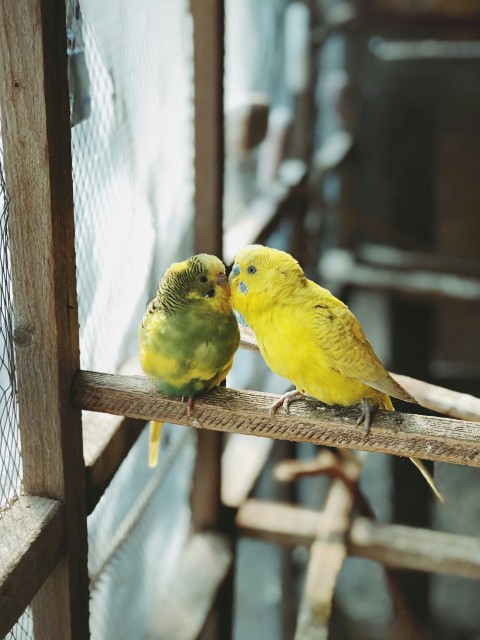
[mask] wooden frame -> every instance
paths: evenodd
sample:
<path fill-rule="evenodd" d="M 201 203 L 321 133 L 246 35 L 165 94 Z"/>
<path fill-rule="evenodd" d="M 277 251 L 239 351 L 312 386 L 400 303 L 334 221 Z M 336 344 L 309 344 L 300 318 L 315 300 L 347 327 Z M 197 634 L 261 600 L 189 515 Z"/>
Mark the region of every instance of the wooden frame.
<path fill-rule="evenodd" d="M 223 242 L 222 214 L 223 207 L 224 127 L 223 98 L 224 16 L 223 0 L 191 0 L 190 6 L 193 19 L 194 64 L 195 182 L 194 205 L 195 209 L 194 244 L 196 253 L 204 252 L 222 256 Z M 194 529 L 198 531 L 210 527 L 218 526 L 220 520 L 221 502 L 220 496 L 222 439 L 220 434 L 206 432 L 198 434 L 196 461 L 191 501 Z"/>
<path fill-rule="evenodd" d="M 361 429 L 357 428 L 358 408 L 325 407 L 314 401 L 298 401 L 291 405 L 289 415 L 279 410 L 273 419 L 269 413 L 269 407 L 279 396 L 264 393 L 218 388 L 196 400 L 194 415 L 188 416 L 181 399 L 168 398 L 158 393 L 149 379 L 141 376 L 126 376 L 80 371 L 74 379 L 73 400 L 77 408 L 149 420 L 169 421 L 178 424 L 216 431 L 246 434 L 313 444 L 380 452 L 480 467 L 480 423 L 397 412 L 379 412 L 375 417 L 368 436 L 364 437 Z"/>
<path fill-rule="evenodd" d="M 47 579 L 32 602 L 35 637 L 39 640 L 66 639 L 83 639 L 88 637 L 88 593 L 85 482 L 80 411 L 72 406 L 69 399 L 71 381 L 79 366 L 78 320 L 77 311 L 69 101 L 66 61 L 65 4 L 54 0 L 21 1 L 0 4 L 1 29 L 0 44 L 2 62 L 1 83 L 1 102 L 6 181 L 10 196 L 10 223 L 17 380 L 25 491 L 29 494 L 62 500 L 65 510 L 65 546 L 68 550 Z"/>
<path fill-rule="evenodd" d="M 246 499 L 271 449 L 271 441 L 252 441 L 247 448 L 254 458 L 252 465 L 230 483 L 221 481 L 222 432 L 233 433 L 375 451 L 480 466 L 479 399 L 442 392 L 432 406 L 478 422 L 387 413 L 377 416 L 367 439 L 355 425 L 356 410 L 318 409 L 313 403 L 295 403 L 289 416 L 280 411 L 274 420 L 267 411 L 274 395 L 220 388 L 197 401 L 194 415 L 187 417 L 182 402 L 159 395 L 147 379 L 79 371 L 70 132 L 65 47 L 65 8 L 55 0 L 20 1 L 0 4 L 2 73 L 0 96 L 7 184 L 12 199 L 10 224 L 20 422 L 23 454 L 25 494 L 0 519 L 0 635 L 5 635 L 23 610 L 32 602 L 36 640 L 82 640 L 89 637 L 86 515 L 94 506 L 136 438 L 143 419 L 161 419 L 199 428 L 199 442 L 192 504 L 195 533 L 184 551 L 163 624 L 175 626 L 179 603 L 194 612 L 179 640 L 198 638 L 223 587 L 230 604 L 234 555 L 228 534 L 205 532 L 205 528 L 226 529 L 224 505 L 236 511 L 227 533 L 248 535 L 284 545 L 312 544 L 310 595 L 324 587 L 327 608 L 333 590 L 335 570 L 318 583 L 318 556 L 332 551 L 328 536 L 340 533 L 336 548 L 337 567 L 347 553 L 370 558 L 390 567 L 442 572 L 472 578 L 480 578 L 480 542 L 472 538 L 393 525 L 381 525 L 359 516 L 350 523 L 342 516 L 352 508 L 352 495 L 336 481 L 322 514 L 288 505 Z M 222 0 L 193 0 L 195 76 L 195 250 L 222 254 L 223 141 L 223 49 L 224 9 Z M 83 460 L 81 409 L 113 414 L 102 418 L 104 437 L 90 440 L 86 428 L 87 474 Z M 415 385 L 427 405 L 439 388 L 403 378 L 404 386 Z M 212 635 L 232 624 L 229 615 Z M 234 459 L 243 446 L 232 445 Z M 471 298 L 478 300 L 477 281 Z"/>
<path fill-rule="evenodd" d="M 404 526 L 377 523 L 367 517 L 355 516 L 347 535 L 348 554 L 371 559 L 393 569 L 407 569 L 445 574 L 474 579 L 480 579 L 480 539 L 456 534 Z M 315 540 L 325 509 L 320 512 L 286 503 L 255 499 L 248 499 L 241 505 L 236 518 L 236 525 L 239 534 L 285 546 L 310 546 Z"/>
<path fill-rule="evenodd" d="M 4 637 L 19 618 L 66 551 L 65 516 L 63 506 L 59 501 L 31 496 L 22 496 L 2 517 L 0 521 L 1 542 L 0 547 L 0 637 Z"/>

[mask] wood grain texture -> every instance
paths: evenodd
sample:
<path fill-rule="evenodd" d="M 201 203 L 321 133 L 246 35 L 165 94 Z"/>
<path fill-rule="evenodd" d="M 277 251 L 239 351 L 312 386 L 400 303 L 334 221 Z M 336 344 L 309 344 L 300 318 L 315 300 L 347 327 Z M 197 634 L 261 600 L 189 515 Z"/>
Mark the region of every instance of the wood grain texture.
<path fill-rule="evenodd" d="M 74 372 L 79 369 L 78 324 L 76 287 L 70 127 L 66 56 L 65 5 L 55 0 L 22 0 L 14 3 L 0 3 L 1 104 L 6 181 L 10 196 L 10 225 L 18 395 L 25 488 L 27 493 L 62 500 L 65 504 L 69 555 L 63 569 L 55 572 L 46 587 L 48 595 L 42 589 L 33 604 L 35 635 L 38 640 L 60 638 L 88 638 L 88 598 L 85 476 L 82 453 L 81 414 L 69 403 L 69 390 Z"/>
<path fill-rule="evenodd" d="M 29 496 L 23 496 L 7 510 L 0 514 L 0 637 L 4 637 L 30 603 L 38 590 L 66 550 L 65 519 L 63 506 L 59 501 Z"/>
<path fill-rule="evenodd" d="M 399 525 L 383 524 L 377 523 L 368 518 L 356 517 L 352 522 L 347 541 L 349 554 L 368 558 L 393 569 L 409 569 L 451 575 L 474 579 L 480 579 L 480 540 L 472 537 Z M 290 504 L 254 499 L 249 499 L 239 508 L 236 518 L 236 524 L 239 534 L 287 546 L 311 545 L 314 541 L 322 513 Z"/>
<path fill-rule="evenodd" d="M 195 218 L 194 223 L 196 252 L 206 252 L 222 256 L 223 232 L 223 190 L 224 142 L 223 78 L 224 70 L 224 4 L 222 0 L 191 0 L 190 5 L 193 21 L 194 63 L 194 110 L 195 128 L 194 135 L 195 155 L 194 159 L 195 173 L 195 191 L 194 198 Z"/>
<path fill-rule="evenodd" d="M 170 586 L 168 594 L 151 625 L 151 636 L 159 640 L 196 640 L 199 635 L 216 600 L 220 587 L 228 574 L 233 560 L 232 550 L 226 538 L 218 534 L 210 533 L 194 534 L 182 554 L 174 581 Z"/>
<path fill-rule="evenodd" d="M 193 20 L 194 106 L 194 162 L 195 176 L 194 211 L 194 244 L 196 253 L 205 252 L 219 256 L 223 255 L 223 183 L 224 161 L 224 118 L 223 95 L 224 55 L 224 0 L 191 0 L 190 7 Z M 209 432 L 198 433 L 196 459 L 191 498 L 193 526 L 196 531 L 219 526 L 221 507 L 221 454 L 223 447 L 222 435 Z"/>
<path fill-rule="evenodd" d="M 193 415 L 188 417 L 181 399 L 168 398 L 158 393 L 149 379 L 142 377 L 132 377 L 81 371 L 75 377 L 72 391 L 74 403 L 78 408 L 144 419 L 164 420 L 197 428 L 236 433 L 346 448 L 350 448 L 476 466 L 480 466 L 480 424 L 471 422 L 396 412 L 378 412 L 375 416 L 369 435 L 363 438 L 361 429 L 355 426 L 359 411 L 355 408 L 327 407 L 314 401 L 298 401 L 292 404 L 288 416 L 280 409 L 272 419 L 267 409 L 278 396 L 271 394 L 220 388 L 197 398 Z"/>

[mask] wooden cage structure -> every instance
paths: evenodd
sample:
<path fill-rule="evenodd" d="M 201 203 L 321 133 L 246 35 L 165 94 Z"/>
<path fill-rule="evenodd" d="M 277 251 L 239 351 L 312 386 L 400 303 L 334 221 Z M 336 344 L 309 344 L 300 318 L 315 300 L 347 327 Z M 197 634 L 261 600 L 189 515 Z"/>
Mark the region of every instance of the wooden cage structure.
<path fill-rule="evenodd" d="M 334 478 L 325 507 L 321 513 L 282 503 L 267 503 L 247 498 L 271 450 L 263 441 L 253 439 L 246 465 L 238 460 L 235 486 L 221 486 L 221 432 L 243 434 L 480 466 L 480 401 L 404 378 L 401 382 L 429 405 L 452 416 L 445 418 L 390 413 L 376 420 L 367 439 L 363 439 L 350 410 L 318 412 L 303 403 L 296 404 L 289 415 L 280 414 L 272 421 L 268 411 L 272 395 L 220 388 L 196 402 L 195 423 L 186 415 L 181 401 L 160 396 L 147 379 L 80 370 L 76 287 L 70 129 L 65 48 L 65 7 L 56 0 L 1 2 L 1 104 L 7 185 L 12 190 L 10 230 L 13 278 L 16 355 L 25 493 L 0 519 L 0 636 L 4 636 L 31 602 L 36 636 L 37 640 L 83 640 L 89 636 L 89 607 L 86 516 L 91 512 L 147 420 L 165 420 L 189 426 L 199 425 L 196 476 L 192 499 L 194 529 L 171 592 L 171 607 L 164 607 L 165 637 L 192 640 L 199 637 L 225 640 L 231 632 L 235 535 L 243 534 L 289 546 L 305 543 L 311 551 L 306 585 L 297 628 L 297 639 L 327 637 L 329 615 L 336 577 L 347 553 L 371 558 L 390 568 L 407 568 L 480 578 L 480 539 L 376 523 L 366 514 L 350 519 L 355 500 L 354 488 L 361 465 L 347 457 L 341 464 L 328 454 L 319 457 L 312 469 L 287 467 L 292 477 L 322 470 Z M 194 23 L 195 124 L 195 164 L 196 250 L 222 254 L 223 92 L 223 56 L 224 10 L 222 0 L 191 0 Z M 109 413 L 115 417 L 109 440 L 95 445 L 95 437 L 89 434 L 92 453 L 84 463 L 81 410 Z M 188 607 L 191 615 L 183 627 L 177 625 L 180 607 Z M 243 345 L 254 347 L 253 338 L 243 335 Z M 405 614 L 403 623 L 408 630 L 414 623 Z"/>

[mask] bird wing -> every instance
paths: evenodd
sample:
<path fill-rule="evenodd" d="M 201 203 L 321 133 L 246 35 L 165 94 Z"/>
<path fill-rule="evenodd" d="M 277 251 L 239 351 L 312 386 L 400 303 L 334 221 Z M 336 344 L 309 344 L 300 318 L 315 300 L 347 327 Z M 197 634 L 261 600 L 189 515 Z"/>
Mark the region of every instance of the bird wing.
<path fill-rule="evenodd" d="M 332 296 L 333 300 L 328 300 L 328 304 L 316 305 L 315 309 L 318 320 L 319 338 L 324 355 L 331 369 L 345 377 L 357 380 L 383 393 L 408 402 L 417 403 L 415 399 L 400 385 L 392 378 L 376 354 L 356 318 L 346 306 Z"/>

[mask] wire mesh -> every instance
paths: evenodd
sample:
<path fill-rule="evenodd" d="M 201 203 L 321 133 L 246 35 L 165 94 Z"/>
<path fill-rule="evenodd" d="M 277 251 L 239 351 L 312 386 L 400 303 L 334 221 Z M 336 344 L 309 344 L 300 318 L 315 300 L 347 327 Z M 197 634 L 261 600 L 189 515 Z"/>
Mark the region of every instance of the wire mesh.
<path fill-rule="evenodd" d="M 195 453 L 195 433 L 190 429 L 165 425 L 162 434 L 162 444 L 158 466 L 153 471 L 147 467 L 148 431 L 144 432 L 124 462 L 116 477 L 89 520 L 89 571 L 91 583 L 91 623 L 92 637 L 97 640 L 141 638 L 147 640 L 156 638 L 156 615 L 169 586 L 173 580 L 180 555 L 189 534 L 191 517 L 189 499 Z M 129 616 L 123 616 L 120 612 L 127 611 Z"/>
<path fill-rule="evenodd" d="M 117 372 L 127 359 L 137 354 L 137 333 L 141 318 L 166 266 L 193 253 L 191 224 L 193 188 L 192 32 L 187 2 L 147 0 L 134 3 L 123 0 L 108 0 L 103 3 L 81 0 L 81 16 L 76 10 L 71 30 L 72 50 L 82 41 L 88 79 L 82 66 L 82 82 L 71 83 L 78 74 L 70 74 L 71 104 L 90 105 L 77 124 L 72 112 L 72 146 L 81 368 Z M 149 470 L 147 451 L 148 429 L 140 436 L 89 519 L 89 570 L 91 582 L 91 632 L 93 640 L 152 638 L 156 611 L 175 570 L 176 562 L 189 533 L 191 519 L 189 498 L 195 455 L 195 434 L 189 430 L 164 426 L 158 468 Z"/>
<path fill-rule="evenodd" d="M 0 518 L 3 509 L 17 497 L 21 490 L 21 457 L 16 400 L 16 388 L 13 337 L 12 299 L 11 273 L 9 247 L 8 230 L 9 201 L 4 177 L 3 164 L 3 153 L 0 147 L 0 320 L 1 324 L 0 329 Z"/>
<path fill-rule="evenodd" d="M 14 626 L 6 636 L 4 640 L 31 640 L 34 638 L 33 629 L 33 621 L 31 609 L 28 607 Z"/>
<path fill-rule="evenodd" d="M 13 332 L 12 280 L 10 257 L 8 225 L 9 209 L 9 196 L 5 180 L 2 143 L 0 130 L 0 512 L 0 520 L 10 504 L 18 498 L 22 489 L 22 470 L 21 447 L 16 396 L 16 383 Z M 33 634 L 31 608 L 27 608 L 18 621 L 6 636 L 6 640 L 32 640 Z"/>
<path fill-rule="evenodd" d="M 90 85 L 91 116 L 72 129 L 77 264 L 82 367 L 114 371 L 137 349 L 137 329 L 148 299 L 153 292 L 164 269 L 173 261 L 192 254 L 192 235 L 189 230 L 192 213 L 193 177 L 193 139 L 191 93 L 191 28 L 186 2 L 144 0 L 139 4 L 116 0 L 104 3 L 82 2 L 83 34 Z"/>

